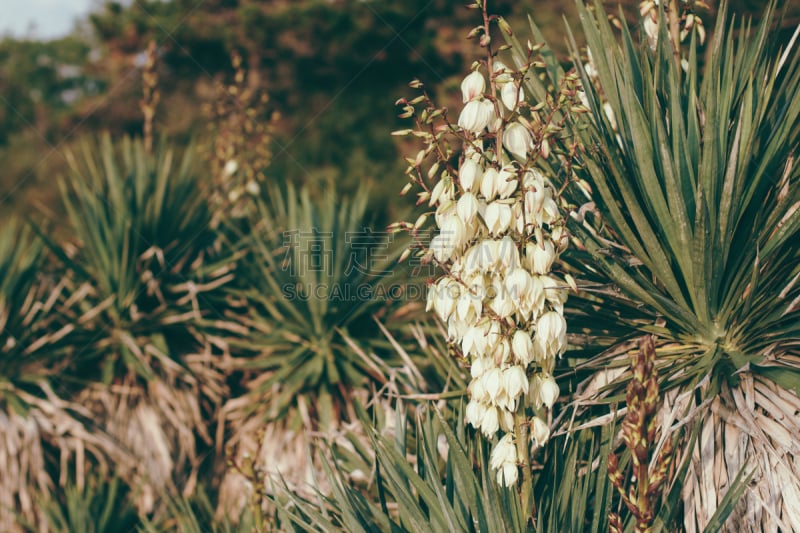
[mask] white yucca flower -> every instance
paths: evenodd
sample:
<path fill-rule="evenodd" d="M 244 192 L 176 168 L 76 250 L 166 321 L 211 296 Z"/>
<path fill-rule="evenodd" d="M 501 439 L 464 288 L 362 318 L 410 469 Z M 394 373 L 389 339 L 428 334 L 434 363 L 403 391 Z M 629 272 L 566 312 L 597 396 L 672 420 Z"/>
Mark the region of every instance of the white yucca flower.
<path fill-rule="evenodd" d="M 488 128 L 494 120 L 495 116 L 494 106 L 491 101 L 484 99 L 482 100 L 472 100 L 467 103 L 460 115 L 458 121 L 458 125 L 465 130 L 477 134 L 481 133 L 484 129 Z"/>
<path fill-rule="evenodd" d="M 471 158 L 466 158 L 459 171 L 459 181 L 464 191 L 471 192 L 475 192 L 479 189 L 483 172 L 478 163 Z"/>
<path fill-rule="evenodd" d="M 476 71 L 474 71 L 464 78 L 461 84 L 463 103 L 467 103 L 483 95 L 486 87 L 484 76 Z"/>
<path fill-rule="evenodd" d="M 550 431 L 549 427 L 545 421 L 538 417 L 533 417 L 531 421 L 531 438 L 535 446 L 540 447 L 546 443 L 550 436 Z"/>
<path fill-rule="evenodd" d="M 522 87 L 519 87 L 515 84 L 510 82 L 503 85 L 500 92 L 501 94 L 501 100 L 504 106 L 510 111 L 514 111 L 523 100 L 524 102 L 524 93 Z"/>
<path fill-rule="evenodd" d="M 533 139 L 529 130 L 524 126 L 518 122 L 513 122 L 507 126 L 503 134 L 503 145 L 508 151 L 520 160 L 526 160 L 533 146 Z"/>
<path fill-rule="evenodd" d="M 495 446 L 490 457 L 490 465 L 492 469 L 497 470 L 497 482 L 502 486 L 509 487 L 515 485 L 518 479 L 517 453 L 515 444 L 513 434 L 505 434 Z"/>

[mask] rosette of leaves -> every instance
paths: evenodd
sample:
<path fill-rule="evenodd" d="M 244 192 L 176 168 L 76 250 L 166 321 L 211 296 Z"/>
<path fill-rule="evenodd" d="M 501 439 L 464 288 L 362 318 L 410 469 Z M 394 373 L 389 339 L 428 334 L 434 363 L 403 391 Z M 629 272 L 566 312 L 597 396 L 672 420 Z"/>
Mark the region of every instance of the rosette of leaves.
<path fill-rule="evenodd" d="M 140 509 L 149 510 L 155 503 L 155 491 L 172 487 L 174 474 L 190 487 L 200 465 L 199 447 L 211 442 L 209 422 L 224 393 L 224 380 L 215 361 L 222 344 L 209 340 L 219 326 L 217 290 L 232 279 L 233 261 L 216 247 L 217 237 L 209 228 L 211 214 L 189 147 L 182 156 L 163 144 L 150 155 L 139 140 L 124 139 L 115 143 L 106 135 L 97 143 L 84 142 L 81 153 L 68 155 L 71 172 L 61 183 L 62 197 L 74 243 L 49 244 L 69 269 L 69 293 L 80 309 L 72 316 L 81 361 L 82 403 L 91 407 L 100 426 L 116 438 L 130 454 L 118 469 L 127 482 L 145 483 L 138 494 Z"/>
<path fill-rule="evenodd" d="M 56 491 L 56 485 L 63 485 L 66 474 L 60 467 L 73 468 L 78 475 L 84 476 L 89 457 L 103 462 L 102 450 L 113 445 L 108 438 L 94 433 L 84 423 L 90 414 L 84 407 L 71 401 L 72 385 L 67 377 L 73 362 L 74 327 L 66 310 L 73 304 L 67 298 L 65 281 L 56 270 L 46 269 L 48 257 L 43 242 L 34 236 L 28 226 L 24 226 L 12 219 L 4 222 L 0 230 L 0 461 L 3 466 L 3 481 L 0 485 L 0 530 L 17 531 L 22 523 L 41 525 L 42 517 L 38 510 L 40 500 L 49 501 Z"/>
<path fill-rule="evenodd" d="M 240 320 L 251 332 L 236 346 L 245 354 L 237 363 L 245 374 L 247 395 L 237 400 L 248 414 L 258 413 L 262 420 L 278 419 L 302 405 L 323 427 L 353 412 L 349 402 L 353 391 L 373 385 L 406 384 L 416 378 L 397 368 L 403 364 L 384 339 L 384 322 L 391 328 L 418 307 L 418 301 L 402 305 L 402 285 L 393 286 L 398 281 L 396 260 L 403 248 L 385 229 L 372 227 L 367 212 L 368 193 L 362 189 L 351 198 L 339 196 L 331 189 L 314 198 L 306 187 L 298 191 L 290 183 L 284 192 L 277 186 L 267 189 L 265 199 L 259 201 L 256 221 L 244 243 L 249 252 L 241 267 L 240 286 L 235 295 L 247 304 L 246 316 Z"/>
<path fill-rule="evenodd" d="M 798 356 L 800 277 L 800 196 L 797 151 L 800 141 L 800 59 L 796 39 L 784 44 L 774 40 L 775 4 L 770 2 L 759 25 L 742 24 L 735 29 L 723 3 L 703 67 L 699 66 L 700 47 L 696 33 L 681 45 L 663 10 L 659 15 L 657 39 L 652 50 L 644 33 L 638 38 L 625 26 L 618 34 L 610 25 L 599 1 L 592 9 L 578 6 L 595 73 L 579 67 L 591 117 L 573 130 L 584 149 L 576 175 L 590 191 L 589 204 L 573 216 L 570 229 L 583 249 L 576 270 L 588 271 L 596 283 L 571 302 L 570 330 L 612 347 L 602 355 L 572 361 L 580 373 L 589 372 L 612 382 L 604 387 L 598 379 L 589 384 L 577 404 L 586 406 L 576 423 L 587 423 L 595 412 L 585 404 L 621 402 L 630 376 L 623 363 L 631 336 L 654 333 L 660 387 L 665 397 L 663 432 L 673 438 L 676 426 L 689 428 L 679 448 L 679 464 L 662 507 L 684 510 L 668 528 L 757 531 L 800 528 L 800 518 L 793 503 L 800 494 L 800 465 L 795 460 L 800 383 Z M 552 57 L 546 68 L 547 80 L 555 85 L 564 74 Z M 534 95 L 544 96 L 546 86 L 533 76 L 527 82 Z M 523 57 L 524 47 L 513 42 L 515 58 Z M 623 373 L 608 374 L 608 365 L 618 366 Z M 577 47 L 572 40 L 574 56 L 580 62 Z M 743 484 L 752 475 L 748 491 Z M 536 42 L 541 34 L 533 27 Z"/>

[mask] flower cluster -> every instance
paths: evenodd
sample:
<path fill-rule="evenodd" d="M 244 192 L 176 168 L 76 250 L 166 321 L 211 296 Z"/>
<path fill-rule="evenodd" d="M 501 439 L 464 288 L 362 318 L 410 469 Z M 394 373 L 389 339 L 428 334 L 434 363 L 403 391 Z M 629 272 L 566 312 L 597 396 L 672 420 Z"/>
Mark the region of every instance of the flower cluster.
<path fill-rule="evenodd" d="M 541 157 L 547 158 L 547 141 L 532 127 L 533 114 L 521 84 L 525 76 L 495 59 L 477 64 L 461 85 L 464 106 L 452 130 L 461 142 L 459 164 L 440 171 L 439 164 L 449 159 L 441 149 L 430 150 L 409 161 L 418 171 L 422 157 L 434 153 L 439 160 L 427 174 L 437 179 L 434 186 L 420 194 L 420 200 L 429 203 L 438 231 L 423 254 L 446 273 L 429 285 L 427 306 L 446 326 L 448 341 L 469 365 L 471 375 L 466 420 L 490 440 L 501 433 L 490 458 L 499 483 L 509 487 L 517 482 L 521 446 L 542 446 L 551 433 L 544 417 L 560 395 L 553 374 L 556 360 L 566 348 L 566 324 L 563 314 L 568 285 L 551 270 L 568 241 L 557 190 L 536 163 Z M 439 141 L 436 128 L 429 133 L 414 133 Z M 413 227 L 416 228 L 428 217 L 424 214 Z"/>
<path fill-rule="evenodd" d="M 674 5 L 670 5 L 665 11 L 664 15 L 669 27 L 674 46 L 679 47 L 680 43 L 684 42 L 693 32 L 697 33 L 700 44 L 704 44 L 706 33 L 702 19 L 695 13 L 699 7 L 709 11 L 709 5 L 701 0 L 681 0 Z M 640 3 L 640 13 L 643 18 L 643 27 L 651 50 L 655 50 L 658 40 L 660 16 L 659 11 L 660 0 L 645 0 Z M 672 12 L 673 8 L 680 12 Z"/>

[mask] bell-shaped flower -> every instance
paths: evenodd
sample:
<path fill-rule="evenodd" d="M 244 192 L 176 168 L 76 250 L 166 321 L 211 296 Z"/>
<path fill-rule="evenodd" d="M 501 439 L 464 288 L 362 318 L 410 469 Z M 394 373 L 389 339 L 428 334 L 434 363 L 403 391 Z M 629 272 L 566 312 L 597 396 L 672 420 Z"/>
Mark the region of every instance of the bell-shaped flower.
<path fill-rule="evenodd" d="M 538 318 L 534 341 L 542 350 L 547 358 L 554 357 L 561 354 L 566 346 L 566 322 L 564 318 L 560 313 L 553 311 L 548 311 Z"/>
<path fill-rule="evenodd" d="M 448 200 L 442 202 L 437 208 L 435 214 L 435 220 L 436 224 L 440 229 L 444 224 L 447 218 L 457 215 L 457 203 L 452 200 Z"/>
<path fill-rule="evenodd" d="M 482 311 L 482 298 L 474 293 L 470 290 L 462 290 L 456 308 L 456 316 L 461 320 L 470 324 L 474 324 L 480 316 Z M 463 333 L 460 337 L 461 338 L 465 337 Z"/>
<path fill-rule="evenodd" d="M 522 87 L 517 87 L 515 83 L 506 83 L 501 88 L 500 94 L 503 105 L 510 111 L 514 111 L 524 99 L 524 93 Z"/>
<path fill-rule="evenodd" d="M 470 192 L 465 192 L 457 202 L 457 210 L 459 218 L 467 224 L 470 224 L 478 213 L 478 201 L 476 196 Z"/>
<path fill-rule="evenodd" d="M 454 187 L 451 179 L 442 179 L 436 183 L 436 184 L 431 192 L 431 196 L 428 204 L 431 206 L 449 201 L 454 198 Z"/>
<path fill-rule="evenodd" d="M 482 379 L 472 379 L 468 386 L 468 391 L 471 398 L 487 406 L 489 405 L 491 401 L 484 387 Z M 481 424 L 479 420 L 478 425 Z"/>
<path fill-rule="evenodd" d="M 529 387 L 529 382 L 524 370 L 521 366 L 516 365 L 505 368 L 503 371 L 504 387 L 506 392 L 509 397 L 515 400 L 522 394 L 527 394 Z"/>
<path fill-rule="evenodd" d="M 479 189 L 483 172 L 479 164 L 474 159 L 467 157 L 459 169 L 459 181 L 464 191 L 471 192 L 475 192 Z"/>
<path fill-rule="evenodd" d="M 478 356 L 473 359 L 470 368 L 470 374 L 473 379 L 478 379 L 489 370 L 495 367 L 493 359 L 488 357 Z"/>
<path fill-rule="evenodd" d="M 502 374 L 501 370 L 495 366 L 492 366 L 485 371 L 479 379 L 481 380 L 486 391 L 491 401 L 493 402 L 504 393 Z"/>
<path fill-rule="evenodd" d="M 497 241 L 490 239 L 485 239 L 474 245 L 465 252 L 463 262 L 465 271 L 474 271 L 485 272 L 494 265 L 496 255 Z"/>
<path fill-rule="evenodd" d="M 462 353 L 466 357 L 474 356 L 479 358 L 485 354 L 477 352 L 477 346 L 476 341 L 482 334 L 479 328 L 473 325 L 465 333 L 462 339 L 461 346 Z"/>
<path fill-rule="evenodd" d="M 507 338 L 501 337 L 499 341 L 495 344 L 493 352 L 494 356 L 494 361 L 497 366 L 504 366 L 511 362 L 512 353 L 510 344 Z"/>
<path fill-rule="evenodd" d="M 496 198 L 501 182 L 500 172 L 495 167 L 491 167 L 485 171 L 481 180 L 480 191 L 487 202 L 490 202 Z"/>
<path fill-rule="evenodd" d="M 533 417 L 531 421 L 531 438 L 535 446 L 540 447 L 544 445 L 549 440 L 550 434 L 550 429 L 545 421 L 538 417 Z"/>
<path fill-rule="evenodd" d="M 505 288 L 502 282 L 498 280 L 494 282 L 492 286 L 494 294 L 494 296 L 490 304 L 491 310 L 501 318 L 506 318 L 512 315 L 516 309 L 516 307 Z"/>
<path fill-rule="evenodd" d="M 435 311 L 443 322 L 447 322 L 455 309 L 456 303 L 460 293 L 460 284 L 452 278 L 444 277 L 435 285 L 428 290 L 436 290 L 433 307 Z"/>
<path fill-rule="evenodd" d="M 540 403 L 550 409 L 551 409 L 558 397 L 560 392 L 558 385 L 552 375 L 548 374 L 541 376 L 538 386 L 538 392 Z"/>
<path fill-rule="evenodd" d="M 440 234 L 433 237 L 429 243 L 429 247 L 436 261 L 440 263 L 445 263 L 453 255 L 455 248 L 453 245 L 452 240 Z"/>
<path fill-rule="evenodd" d="M 544 276 L 539 276 L 533 275 L 531 278 L 529 289 L 524 298 L 520 304 L 520 310 L 528 320 L 536 320 L 544 310 L 546 299 L 545 287 L 543 282 Z"/>
<path fill-rule="evenodd" d="M 512 220 L 512 211 L 511 206 L 505 203 L 495 202 L 491 202 L 487 207 L 484 218 L 488 230 L 492 235 L 497 236 L 508 230 Z"/>
<path fill-rule="evenodd" d="M 519 329 L 514 332 L 512 339 L 512 349 L 518 363 L 525 368 L 534 360 L 534 346 L 530 334 L 524 330 Z"/>
<path fill-rule="evenodd" d="M 487 408 L 486 404 L 477 400 L 473 397 L 466 407 L 465 418 L 468 423 L 477 429 L 481 426 L 481 423 L 486 412 Z"/>
<path fill-rule="evenodd" d="M 456 314 L 451 315 L 447 323 L 447 340 L 452 343 L 460 343 L 465 333 L 469 327 L 469 323 L 459 318 L 456 312 Z"/>
<path fill-rule="evenodd" d="M 479 97 L 484 93 L 486 86 L 485 80 L 483 75 L 476 71 L 474 71 L 465 77 L 461 84 L 463 103 L 466 103 Z"/>
<path fill-rule="evenodd" d="M 495 266 L 503 271 L 512 270 L 520 266 L 520 258 L 519 251 L 514 240 L 509 236 L 507 235 L 500 240 L 496 241 L 495 254 Z"/>
<path fill-rule="evenodd" d="M 488 128 L 495 118 L 494 106 L 491 101 L 484 99 L 479 100 L 472 100 L 467 103 L 459 115 L 458 126 L 465 130 L 477 134 Z"/>
<path fill-rule="evenodd" d="M 480 423 L 480 429 L 484 436 L 491 439 L 497 432 L 500 426 L 499 414 L 497 408 L 493 406 L 488 406 L 485 411 Z"/>
<path fill-rule="evenodd" d="M 529 153 L 533 146 L 533 139 L 529 130 L 524 126 L 516 121 L 508 124 L 503 134 L 503 146 L 514 156 L 521 160 L 527 160 Z"/>
<path fill-rule="evenodd" d="M 526 296 L 532 281 L 531 276 L 528 271 L 522 268 L 515 268 L 508 273 L 505 279 L 505 287 L 514 303 L 519 304 Z"/>
<path fill-rule="evenodd" d="M 484 348 L 486 354 L 492 354 L 502 338 L 502 326 L 499 321 L 492 319 L 488 319 L 484 322 L 482 322 L 482 330 L 484 334 L 485 343 Z"/>
<path fill-rule="evenodd" d="M 497 471 L 497 483 L 505 487 L 512 487 L 517 483 L 518 477 L 518 472 L 516 446 L 514 442 L 514 437 L 513 433 L 507 433 L 497 443 L 491 453 L 490 458 L 490 465 L 492 469 Z"/>
<path fill-rule="evenodd" d="M 449 216 L 444 222 L 441 227 L 439 235 L 451 242 L 454 249 L 458 249 L 462 247 L 465 242 L 467 234 L 467 229 L 463 220 L 458 216 Z"/>
<path fill-rule="evenodd" d="M 555 260 L 556 256 L 555 248 L 549 239 L 544 239 L 539 243 L 526 243 L 525 254 L 528 266 L 533 273 L 541 275 L 549 273 Z"/>
<path fill-rule="evenodd" d="M 556 313 L 563 314 L 563 308 L 568 295 L 567 291 L 551 276 L 539 276 L 539 279 L 542 285 L 544 293 L 544 297 L 547 303 Z"/>
<path fill-rule="evenodd" d="M 500 199 L 508 199 L 516 190 L 518 185 L 518 181 L 516 178 L 516 173 L 511 165 L 502 168 L 498 174 L 497 186 L 496 193 Z"/>

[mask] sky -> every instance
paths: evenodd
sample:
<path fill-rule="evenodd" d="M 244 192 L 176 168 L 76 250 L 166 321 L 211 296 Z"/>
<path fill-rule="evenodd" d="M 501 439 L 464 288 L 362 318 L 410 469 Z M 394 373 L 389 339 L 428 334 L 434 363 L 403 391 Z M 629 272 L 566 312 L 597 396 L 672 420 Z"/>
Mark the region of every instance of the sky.
<path fill-rule="evenodd" d="M 92 6 L 96 4 L 96 0 L 0 0 L 0 6 L 2 10 L 0 17 L 0 34 L 18 37 L 26 36 L 41 39 L 50 39 L 64 36 L 73 28 L 75 20 L 86 15 Z"/>

